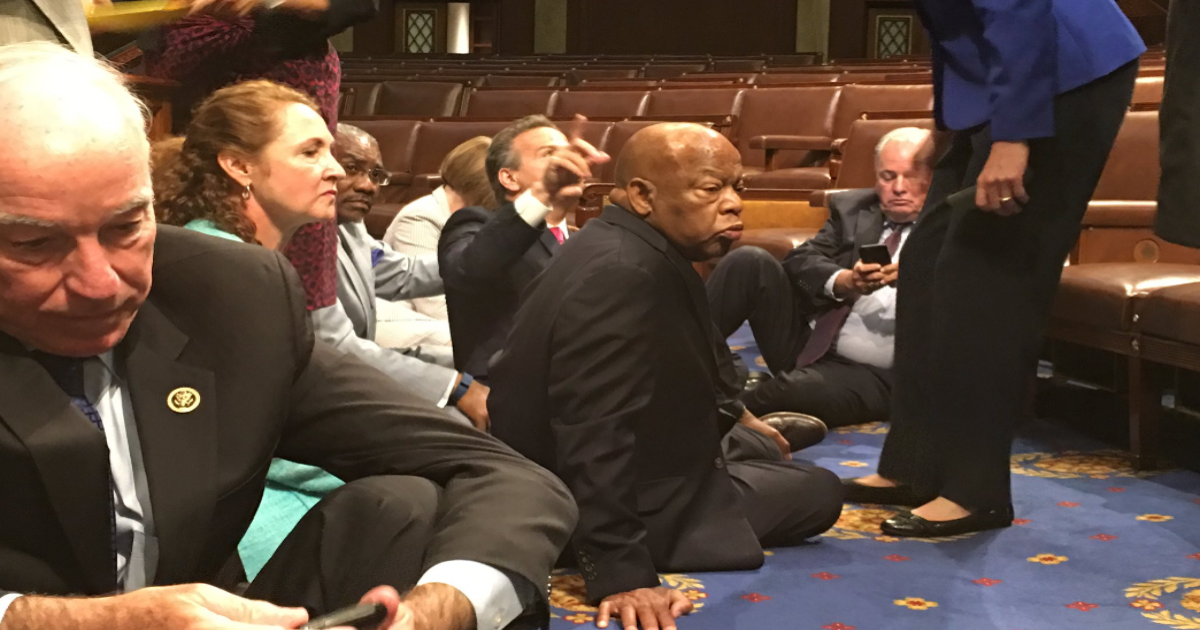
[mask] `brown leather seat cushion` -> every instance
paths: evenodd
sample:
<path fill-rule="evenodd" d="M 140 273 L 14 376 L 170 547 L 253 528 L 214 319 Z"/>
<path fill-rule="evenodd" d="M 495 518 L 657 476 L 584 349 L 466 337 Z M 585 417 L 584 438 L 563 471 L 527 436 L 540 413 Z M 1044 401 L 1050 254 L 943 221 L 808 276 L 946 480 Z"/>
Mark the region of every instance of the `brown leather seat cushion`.
<path fill-rule="evenodd" d="M 746 230 L 741 239 L 734 243 L 733 248 L 752 246 L 762 248 L 781 261 L 789 252 L 815 235 L 819 231 L 811 228 L 763 228 Z"/>
<path fill-rule="evenodd" d="M 552 89 L 541 90 L 537 89 L 513 90 L 476 90 L 468 96 L 464 116 L 472 117 L 517 118 L 533 114 L 546 114 L 551 108 L 551 104 L 557 92 Z"/>
<path fill-rule="evenodd" d="M 751 139 L 759 136 L 776 135 L 827 137 L 831 134 L 833 114 L 841 89 L 838 85 L 794 88 L 762 88 L 746 90 L 743 97 L 738 125 L 737 145 L 745 166 L 761 168 L 765 166 L 765 154 L 763 150 L 750 148 Z M 810 156 L 808 151 L 781 151 L 777 159 L 779 167 L 797 166 Z"/>
<path fill-rule="evenodd" d="M 463 88 L 461 83 L 451 83 L 407 81 L 387 81 L 381 84 L 375 110 L 376 115 L 416 116 L 440 117 L 457 115 Z"/>
<path fill-rule="evenodd" d="M 816 190 L 831 188 L 831 179 L 828 167 L 804 167 L 788 168 L 767 172 L 750 173 L 745 175 L 744 182 L 747 188 L 756 189 Z"/>
<path fill-rule="evenodd" d="M 1200 282 L 1161 289 L 1151 294 L 1141 301 L 1138 310 L 1140 330 L 1147 335 L 1191 344 L 1200 345 L 1200 328 L 1197 324 L 1200 320 Z"/>
<path fill-rule="evenodd" d="M 649 95 L 649 91 L 641 90 L 632 91 L 580 90 L 572 90 L 559 93 L 553 108 L 552 115 L 556 117 L 569 117 L 579 114 L 591 117 L 627 117 L 640 116 L 644 112 Z"/>
<path fill-rule="evenodd" d="M 743 90 L 732 85 L 727 89 L 680 89 L 662 90 L 651 92 L 644 116 L 690 116 L 737 115 L 740 108 Z"/>
<path fill-rule="evenodd" d="M 1161 169 L 1159 159 L 1159 124 L 1157 111 L 1136 111 L 1127 113 L 1115 141 L 1092 198 L 1102 200 L 1156 200 Z"/>
<path fill-rule="evenodd" d="M 1200 283 L 1200 265 L 1125 263 L 1098 263 L 1069 266 L 1065 269 L 1052 310 L 1052 316 L 1058 320 L 1083 324 L 1108 330 L 1131 331 L 1135 312 L 1140 312 L 1139 302 L 1144 302 L 1159 292 L 1178 285 Z M 1139 318 L 1139 327 L 1145 329 L 1145 317 Z M 1200 314 L 1200 301 L 1196 307 Z M 1195 336 L 1200 339 L 1200 330 Z"/>

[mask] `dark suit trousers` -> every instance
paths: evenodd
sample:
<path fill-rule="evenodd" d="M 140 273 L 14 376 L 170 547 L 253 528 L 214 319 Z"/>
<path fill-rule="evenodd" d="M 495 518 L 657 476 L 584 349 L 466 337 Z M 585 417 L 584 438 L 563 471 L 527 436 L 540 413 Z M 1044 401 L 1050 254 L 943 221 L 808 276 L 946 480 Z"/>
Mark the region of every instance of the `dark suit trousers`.
<path fill-rule="evenodd" d="M 1177 0 L 1170 3 L 1167 27 L 1167 64 L 1163 95 L 1160 111 L 1160 147 L 1162 171 L 1158 196 L 1158 209 L 1155 216 L 1155 232 L 1167 241 L 1200 248 L 1200 215 L 1197 211 L 1197 202 L 1200 198 L 1200 119 L 1196 116 L 1200 105 L 1200 3 L 1195 0 Z"/>
<path fill-rule="evenodd" d="M 442 489 L 426 479 L 404 476 L 380 476 L 351 482 L 329 494 L 304 516 L 249 587 L 245 596 L 285 606 L 303 606 L 316 616 L 355 603 L 370 589 L 383 584 L 392 585 L 402 593 L 414 586 L 424 571 L 424 557 L 435 531 Z"/>
<path fill-rule="evenodd" d="M 763 546 L 792 546 L 825 532 L 837 522 L 842 509 L 842 488 L 839 480 L 832 472 L 807 463 L 780 460 L 781 454 L 773 441 L 741 424 L 736 424 L 722 441 L 725 464 L 739 496 L 743 514 Z"/>
<path fill-rule="evenodd" d="M 809 319 L 782 266 L 771 254 L 758 247 L 742 247 L 724 257 L 708 280 L 706 287 L 713 318 L 722 336 L 727 337 L 748 321 L 763 358 L 775 377 L 741 396 L 742 401 L 755 416 L 780 411 L 790 411 L 814 415 L 832 427 L 886 420 L 890 409 L 891 371 L 860 364 L 831 353 L 809 366 L 797 370 L 796 361 L 810 334 Z"/>
<path fill-rule="evenodd" d="M 1068 254 L 1078 237 L 1081 222 L 1131 98 L 1137 63 L 1132 62 L 1109 75 L 1058 97 L 1055 102 L 1056 137 L 1032 140 L 1025 187 L 1030 200 L 1019 214 L 1007 218 L 973 208 L 951 208 L 946 197 L 974 184 L 989 155 L 991 139 L 988 127 L 955 132 L 948 152 L 937 164 L 925 207 L 905 247 L 898 292 L 892 423 L 878 469 L 882 476 L 913 485 L 919 494 L 939 494 L 971 510 L 1001 507 L 1010 503 L 1009 458 L 1015 424 L 1027 412 L 1044 325 Z"/>

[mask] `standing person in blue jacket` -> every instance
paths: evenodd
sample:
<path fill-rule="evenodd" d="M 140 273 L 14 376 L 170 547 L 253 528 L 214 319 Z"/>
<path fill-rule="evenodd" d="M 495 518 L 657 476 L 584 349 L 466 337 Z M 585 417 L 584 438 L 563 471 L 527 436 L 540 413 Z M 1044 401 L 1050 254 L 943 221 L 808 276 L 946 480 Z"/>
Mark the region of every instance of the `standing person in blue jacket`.
<path fill-rule="evenodd" d="M 937 121 L 948 133 L 946 152 L 937 164 L 925 207 L 906 246 L 899 282 L 892 424 L 876 475 L 846 481 L 848 501 L 917 506 L 884 522 L 883 531 L 892 536 L 937 537 L 1009 526 L 1013 518 L 1008 460 L 1015 426 L 1027 409 L 1044 325 L 1065 259 L 1078 236 L 1080 223 L 1127 108 L 1144 44 L 1113 0 L 916 0 L 915 5 L 931 38 Z"/>

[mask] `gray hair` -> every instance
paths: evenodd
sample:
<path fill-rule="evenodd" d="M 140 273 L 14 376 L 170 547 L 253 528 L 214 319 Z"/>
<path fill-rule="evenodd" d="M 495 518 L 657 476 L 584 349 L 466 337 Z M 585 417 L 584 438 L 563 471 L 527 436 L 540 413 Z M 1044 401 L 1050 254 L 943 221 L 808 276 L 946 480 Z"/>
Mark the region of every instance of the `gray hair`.
<path fill-rule="evenodd" d="M 932 134 L 931 130 L 914 127 L 900 127 L 885 134 L 876 145 L 874 156 L 877 164 L 885 147 L 894 142 L 909 144 L 914 146 L 921 147 L 914 159 L 926 163 L 926 166 L 932 166 L 934 144 L 931 140 Z"/>
<path fill-rule="evenodd" d="M 509 192 L 499 181 L 499 173 L 501 169 L 517 169 L 521 167 L 520 156 L 512 150 L 513 143 L 518 136 L 530 130 L 546 127 L 557 129 L 556 125 L 543 115 L 530 115 L 517 120 L 497 133 L 493 138 L 488 150 L 485 162 L 486 175 L 495 193 L 497 202 L 503 203 Z"/>
<path fill-rule="evenodd" d="M 30 112 L 38 115 L 42 106 L 52 102 L 72 103 L 84 111 L 95 103 L 90 99 L 98 95 L 110 99 L 116 110 L 126 115 L 130 123 L 138 125 L 138 131 L 144 131 L 150 112 L 143 102 L 130 92 L 121 74 L 108 63 L 70 50 L 60 45 L 47 42 L 27 42 L 0 46 L 0 116 L 9 123 L 21 110 L 29 107 L 39 110 Z"/>

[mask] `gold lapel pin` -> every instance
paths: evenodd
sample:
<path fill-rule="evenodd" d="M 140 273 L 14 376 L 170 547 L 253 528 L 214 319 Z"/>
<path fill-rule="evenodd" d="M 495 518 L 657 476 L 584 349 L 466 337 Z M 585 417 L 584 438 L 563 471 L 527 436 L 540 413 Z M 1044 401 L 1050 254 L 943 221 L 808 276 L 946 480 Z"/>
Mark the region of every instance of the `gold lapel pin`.
<path fill-rule="evenodd" d="M 173 411 L 177 413 L 184 414 L 192 412 L 199 406 L 201 399 L 199 392 L 193 388 L 187 387 L 180 387 L 171 391 L 167 398 L 168 407 Z"/>

